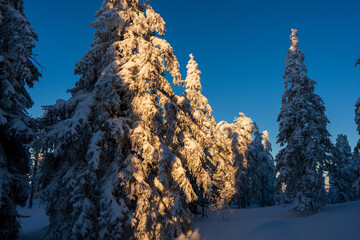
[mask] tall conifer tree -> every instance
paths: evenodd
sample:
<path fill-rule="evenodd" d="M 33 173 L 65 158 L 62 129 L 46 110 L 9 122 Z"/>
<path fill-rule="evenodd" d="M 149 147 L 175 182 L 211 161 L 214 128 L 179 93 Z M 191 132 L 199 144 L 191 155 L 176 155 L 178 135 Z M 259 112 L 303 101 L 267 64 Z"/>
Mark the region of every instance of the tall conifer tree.
<path fill-rule="evenodd" d="M 354 169 L 354 178 L 355 180 L 353 184 L 353 187 L 355 191 L 355 199 L 359 199 L 360 197 L 360 160 L 359 151 L 357 147 L 356 146 L 353 153 Z"/>
<path fill-rule="evenodd" d="M 360 195 L 360 162 L 358 162 L 354 169 L 355 175 L 356 178 L 354 183 L 353 184 L 354 189 L 355 187 L 356 194 L 359 199 Z M 355 121 L 357 125 L 357 130 L 360 135 L 360 98 L 359 98 L 356 103 L 355 106 Z M 357 145 L 354 150 L 355 155 L 357 159 L 359 157 L 360 141 L 360 139 L 357 143 Z M 355 66 L 356 66 L 360 64 L 360 55 L 355 64 Z"/>
<path fill-rule="evenodd" d="M 314 93 L 314 87 L 316 83 L 307 76 L 307 70 L 304 64 L 304 55 L 302 51 L 297 48 L 299 43 L 296 30 L 292 28 L 292 32 L 290 39 L 292 44 L 285 59 L 286 63 L 285 72 L 283 77 L 284 81 L 285 90 L 282 97 L 281 110 L 277 120 L 279 123 L 279 133 L 277 137 L 277 141 L 282 148 L 276 157 L 277 187 L 278 196 L 281 196 L 281 203 L 292 203 L 292 209 L 297 212 L 316 212 L 326 204 L 326 193 L 324 187 L 324 180 L 323 173 L 329 156 L 330 145 L 329 134 L 326 128 L 329 121 L 325 115 L 325 109 L 323 101 L 320 96 Z"/>
<path fill-rule="evenodd" d="M 25 86 L 32 87 L 35 81 L 37 81 L 41 75 L 34 60 L 33 49 L 37 40 L 37 36 L 23 12 L 23 4 L 22 0 L 0 0 L 0 239 L 15 239 L 20 228 L 16 207 L 25 204 L 27 197 L 27 175 L 29 168 L 29 153 L 26 144 L 30 142 L 33 136 L 33 131 L 31 130 L 32 122 L 31 118 L 27 115 L 27 109 L 31 107 L 33 103 L 25 87 Z"/>
<path fill-rule="evenodd" d="M 260 206 L 269 206 L 274 205 L 275 201 L 275 164 L 274 159 L 271 153 L 272 151 L 272 147 L 269 138 L 269 134 L 266 130 L 262 132 L 263 141 L 262 142 L 265 152 L 265 157 L 262 165 L 264 170 L 265 174 L 263 174 L 263 190 L 264 194 L 263 195 L 261 203 L 260 201 Z"/>
<path fill-rule="evenodd" d="M 184 146 L 181 155 L 188 155 L 191 160 L 187 165 L 193 178 L 194 188 L 197 190 L 199 198 L 197 204 L 200 204 L 202 208 L 202 214 L 204 217 L 204 207 L 210 203 L 218 207 L 225 204 L 235 193 L 234 179 L 232 176 L 235 171 L 234 166 L 225 155 L 221 143 L 219 131 L 216 127 L 216 122 L 212 115 L 212 110 L 207 99 L 201 92 L 202 88 L 200 80 L 200 71 L 196 62 L 192 54 L 190 54 L 190 59 L 187 65 L 187 76 L 185 80 L 185 84 L 186 90 L 184 91 L 183 98 L 190 105 L 182 104 L 184 110 L 188 115 L 187 121 L 182 124 L 182 133 L 184 136 Z"/>
<path fill-rule="evenodd" d="M 188 208 L 189 203 L 199 199 L 192 180 L 198 188 L 203 187 L 204 192 L 209 190 L 209 173 L 203 169 L 202 154 L 192 156 L 198 146 L 202 146 L 199 137 L 191 133 L 199 128 L 196 124 L 188 125 L 191 119 L 185 110 L 190 105 L 185 98 L 175 95 L 169 82 L 164 78 L 165 72 L 169 72 L 175 85 L 185 85 L 179 72 L 179 64 L 169 43 L 160 37 L 165 33 L 165 22 L 145 1 L 133 0 L 105 0 L 96 15 L 97 19 L 90 25 L 96 28 L 95 37 L 90 49 L 75 66 L 75 73 L 82 76 L 71 91 L 72 96 L 68 101 L 58 100 L 56 104 L 46 108 L 44 123 L 48 126 L 46 136 L 44 140 L 51 151 L 47 152 L 43 168 L 42 182 L 44 189 L 43 199 L 48 203 L 47 213 L 50 218 L 50 226 L 48 235 L 49 239 L 128 239 L 132 237 L 139 239 L 171 239 L 182 234 L 186 234 L 191 228 L 191 214 Z"/>

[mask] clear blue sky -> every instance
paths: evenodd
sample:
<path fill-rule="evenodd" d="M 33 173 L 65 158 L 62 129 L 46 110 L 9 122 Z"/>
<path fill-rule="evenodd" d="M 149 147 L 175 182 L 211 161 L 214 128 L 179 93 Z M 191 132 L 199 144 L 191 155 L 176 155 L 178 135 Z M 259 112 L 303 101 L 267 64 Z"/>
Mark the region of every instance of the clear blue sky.
<path fill-rule="evenodd" d="M 284 58 L 290 45 L 289 37 L 291 28 L 298 29 L 301 50 L 305 53 L 308 76 L 317 82 L 316 91 L 325 101 L 326 113 L 331 123 L 328 128 L 334 139 L 340 133 L 347 134 L 352 148 L 359 138 L 354 121 L 354 105 L 360 94 L 360 67 L 354 69 L 354 64 L 360 52 L 360 21 L 359 14 L 360 0 L 292 1 L 260 0 L 256 1 L 230 0 L 217 1 L 213 0 L 152 0 L 150 4 L 164 19 L 167 24 L 166 40 L 171 44 L 180 63 L 183 76 L 185 78 L 188 55 L 193 53 L 202 73 L 203 94 L 208 98 L 217 121 L 224 120 L 231 122 L 241 111 L 258 123 L 260 130 L 268 130 L 275 154 L 280 148 L 275 144 L 278 127 L 276 119 L 280 109 L 280 102 L 284 88 L 282 79 L 285 63 Z M 66 99 L 70 97 L 66 90 L 73 87 L 79 76 L 73 76 L 74 65 L 88 49 L 93 37 L 94 30 L 87 25 L 94 20 L 94 14 L 101 4 L 102 0 L 24 0 L 26 14 L 40 38 L 34 53 L 39 55 L 37 59 L 45 69 L 43 78 L 29 91 L 36 105 L 29 111 L 34 117 L 42 114 L 41 106 L 52 104 L 59 98 Z M 177 87 L 176 92 L 181 95 L 182 90 Z"/>

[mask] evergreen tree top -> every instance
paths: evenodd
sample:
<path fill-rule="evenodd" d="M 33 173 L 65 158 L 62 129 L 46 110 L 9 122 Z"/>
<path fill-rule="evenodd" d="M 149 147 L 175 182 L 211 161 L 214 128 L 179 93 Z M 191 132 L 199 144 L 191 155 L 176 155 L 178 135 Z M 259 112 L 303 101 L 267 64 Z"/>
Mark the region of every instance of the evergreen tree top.
<path fill-rule="evenodd" d="M 345 164 L 350 164 L 351 159 L 350 161 L 352 155 L 351 148 L 348 141 L 347 136 L 343 134 L 339 134 L 336 139 L 336 143 L 335 146 L 337 150 L 337 151 L 335 155 L 339 155 L 334 157 L 341 158 L 336 160 L 338 161 L 342 161 L 344 165 Z M 345 161 L 347 162 L 344 162 Z"/>
<path fill-rule="evenodd" d="M 263 145 L 265 150 L 268 152 L 271 152 L 272 151 L 272 147 L 269 139 L 269 134 L 267 130 L 266 130 L 262 132 L 263 141 L 262 142 Z"/>
<path fill-rule="evenodd" d="M 291 45 L 285 58 L 286 65 L 285 67 L 285 71 L 283 76 L 285 88 L 289 87 L 289 85 L 296 83 L 304 85 L 308 85 L 309 88 L 316 83 L 306 76 L 307 72 L 306 64 L 304 64 L 305 56 L 303 52 L 298 48 L 299 44 L 298 33 L 296 29 L 292 29 L 291 28 L 292 32 L 290 36 Z"/>
<path fill-rule="evenodd" d="M 76 88 L 69 90 L 73 94 L 80 90 L 85 88 L 88 90 L 92 88 L 104 70 L 99 62 L 106 63 L 110 69 L 124 64 L 122 78 L 124 81 L 126 75 L 132 86 L 131 89 L 143 88 L 145 86 L 146 90 L 161 95 L 173 95 L 170 83 L 166 80 L 164 76 L 157 77 L 167 71 L 173 78 L 174 85 L 183 85 L 184 81 L 181 78 L 179 67 L 180 66 L 171 46 L 165 39 L 161 38 L 165 31 L 165 22 L 160 15 L 153 10 L 145 1 L 133 0 L 105 0 L 96 14 L 97 19 L 89 26 L 96 28 L 95 37 L 90 49 L 76 65 L 75 70 L 75 74 L 82 75 L 81 79 L 76 83 Z"/>
<path fill-rule="evenodd" d="M 292 44 L 290 48 L 291 51 L 296 51 L 298 49 L 299 41 L 297 36 L 298 34 L 296 29 L 291 29 L 292 33 L 291 32 L 290 39 Z"/>
<path fill-rule="evenodd" d="M 190 59 L 187 65 L 187 76 L 185 80 L 185 84 L 186 88 L 192 90 L 196 90 L 201 91 L 202 89 L 200 78 L 201 71 L 199 70 L 198 69 L 198 65 L 194 58 L 193 54 L 190 54 Z"/>
<path fill-rule="evenodd" d="M 350 153 L 351 152 L 351 148 L 348 141 L 347 136 L 348 135 L 340 134 L 339 134 L 336 139 L 336 147 L 339 148 L 341 147 L 342 148 L 346 146 L 346 151 L 347 149 Z"/>

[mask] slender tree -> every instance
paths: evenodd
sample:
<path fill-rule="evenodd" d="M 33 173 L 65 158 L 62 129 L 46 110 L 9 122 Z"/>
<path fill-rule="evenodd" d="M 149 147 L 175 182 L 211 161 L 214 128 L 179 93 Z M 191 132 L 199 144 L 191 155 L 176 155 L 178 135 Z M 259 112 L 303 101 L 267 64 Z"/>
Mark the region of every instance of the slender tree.
<path fill-rule="evenodd" d="M 38 184 L 37 185 L 38 179 L 37 178 L 38 176 L 39 154 L 33 151 L 31 159 L 30 174 L 30 189 L 28 203 L 28 208 L 32 208 L 33 206 L 33 200 L 37 192 L 37 188 Z"/>
<path fill-rule="evenodd" d="M 263 139 L 262 143 L 264 147 L 265 153 L 265 157 L 263 163 L 263 168 L 265 173 L 263 179 L 263 192 L 264 192 L 260 206 L 270 206 L 275 204 L 275 164 L 274 159 L 272 153 L 271 155 L 272 147 L 269 138 L 269 134 L 266 130 L 262 132 Z"/>
<path fill-rule="evenodd" d="M 205 202 L 209 198 L 211 182 L 210 172 L 205 170 L 208 163 L 205 150 L 206 146 L 207 137 L 198 124 L 201 117 L 195 114 L 199 114 L 198 109 L 203 103 L 197 102 L 198 95 L 201 90 L 200 77 L 200 72 L 197 68 L 197 64 L 192 58 L 187 66 L 188 70 L 185 82 L 186 89 L 182 97 L 179 98 L 179 106 L 167 104 L 167 113 L 166 117 L 168 125 L 167 126 L 167 138 L 172 150 L 185 161 L 188 168 L 192 186 L 198 197 L 197 201 L 190 204 L 190 209 L 195 215 L 199 214 L 198 207 L 202 206 L 202 215 L 205 216 Z"/>
<path fill-rule="evenodd" d="M 234 180 L 231 176 L 235 170 L 232 164 L 221 152 L 221 147 L 216 139 L 220 135 L 216 135 L 218 131 L 215 120 L 212 116 L 212 110 L 205 96 L 201 92 L 202 88 L 200 80 L 200 71 L 196 62 L 192 54 L 190 54 L 190 59 L 187 65 L 187 76 L 185 80 L 185 85 L 186 89 L 183 95 L 184 101 L 190 105 L 182 104 L 181 105 L 188 117 L 186 122 L 180 125 L 185 144 L 183 148 L 179 148 L 181 155 L 186 155 L 191 160 L 187 165 L 193 178 L 193 186 L 196 191 L 199 198 L 194 204 L 201 207 L 203 218 L 205 215 L 205 205 L 213 204 L 218 207 L 226 203 L 226 199 L 230 199 L 235 192 L 234 184 Z"/>
<path fill-rule="evenodd" d="M 258 127 L 255 122 L 254 125 L 252 136 L 253 135 L 251 144 L 250 144 L 246 154 L 248 161 L 248 168 L 246 174 L 248 181 L 250 189 L 250 193 L 251 203 L 256 204 L 261 201 L 261 190 L 262 185 L 261 180 L 263 172 L 262 171 L 262 163 L 264 156 L 264 147 L 261 142 L 262 141 L 262 137 L 259 131 Z"/>
<path fill-rule="evenodd" d="M 271 145 L 268 138 L 268 133 L 264 132 L 265 137 L 263 141 L 263 137 L 258 128 L 257 124 L 254 123 L 254 127 L 253 140 L 250 145 L 247 153 L 249 161 L 248 173 L 247 174 L 249 179 L 250 185 L 251 201 L 255 204 L 262 207 L 266 206 L 270 206 L 274 204 L 274 162 L 272 157 L 270 153 L 271 149 Z"/>
<path fill-rule="evenodd" d="M 359 151 L 357 147 L 355 147 L 353 155 L 354 163 L 354 178 L 355 180 L 353 184 L 353 187 L 355 191 L 355 199 L 359 199 L 360 197 L 360 160 Z"/>
<path fill-rule="evenodd" d="M 29 170 L 29 153 L 26 145 L 31 141 L 33 134 L 31 129 L 32 121 L 27 113 L 27 109 L 31 107 L 33 103 L 25 87 L 25 86 L 32 87 L 35 81 L 37 81 L 41 75 L 34 60 L 34 55 L 32 51 L 37 40 L 37 36 L 31 27 L 29 22 L 23 12 L 23 2 L 20 0 L 0 0 L 0 239 L 16 239 L 20 226 L 16 206 L 24 206 L 27 198 L 27 174 Z"/>
<path fill-rule="evenodd" d="M 331 203 L 341 203 L 355 199 L 355 193 L 352 188 L 352 185 L 355 179 L 354 172 L 353 160 L 350 146 L 346 135 L 341 134 L 337 136 L 335 147 L 333 151 L 333 156 L 332 161 L 329 168 L 329 180 L 330 184 L 329 193 L 329 199 Z"/>
<path fill-rule="evenodd" d="M 279 133 L 277 137 L 277 141 L 282 148 L 276 157 L 276 171 L 278 175 L 276 184 L 277 196 L 281 196 L 279 200 L 284 203 L 291 203 L 293 211 L 300 212 L 316 212 L 326 204 L 326 193 L 324 187 L 324 178 L 323 174 L 330 150 L 330 145 L 329 134 L 326 127 L 329 122 L 325 114 L 325 109 L 323 101 L 320 96 L 314 93 L 314 87 L 316 83 L 307 76 L 307 70 L 304 64 L 304 55 L 302 51 L 298 49 L 298 43 L 297 30 L 293 29 L 290 38 L 292 44 L 285 59 L 286 63 L 285 72 L 283 77 L 284 81 L 285 90 L 282 97 L 281 110 L 277 120 L 279 123 Z"/>
<path fill-rule="evenodd" d="M 29 151 L 31 155 L 30 160 L 30 169 L 29 176 L 30 186 L 30 190 L 28 202 L 28 207 L 32 209 L 33 203 L 33 199 L 38 199 L 40 196 L 40 188 L 39 181 L 40 171 L 42 166 L 43 160 L 43 153 L 45 150 L 42 141 L 38 141 L 43 137 L 44 133 L 44 126 L 39 125 L 42 123 L 41 117 L 39 118 L 34 119 L 34 125 L 33 129 L 34 133 L 34 138 L 31 144 L 29 145 L 31 146 Z"/>
<path fill-rule="evenodd" d="M 356 178 L 354 184 L 353 182 L 353 186 L 355 189 L 357 197 L 360 198 L 360 162 L 358 162 L 354 169 L 355 176 Z M 355 121 L 357 125 L 357 130 L 360 135 L 360 98 L 359 98 L 356 103 L 355 106 Z M 357 145 L 354 150 L 355 159 L 358 159 L 359 157 L 360 139 L 357 143 Z M 355 64 L 355 66 L 356 66 L 360 64 L 360 55 Z"/>

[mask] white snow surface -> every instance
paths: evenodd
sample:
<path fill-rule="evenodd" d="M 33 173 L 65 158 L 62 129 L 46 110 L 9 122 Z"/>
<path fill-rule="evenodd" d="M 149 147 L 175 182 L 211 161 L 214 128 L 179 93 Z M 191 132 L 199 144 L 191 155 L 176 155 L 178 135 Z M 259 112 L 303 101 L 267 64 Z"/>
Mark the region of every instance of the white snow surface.
<path fill-rule="evenodd" d="M 27 206 L 23 208 L 19 208 L 17 209 L 19 214 L 25 216 L 30 216 L 27 218 L 23 218 L 22 217 L 21 222 L 22 229 L 21 227 L 19 238 L 18 240 L 43 240 L 46 231 L 46 227 L 49 225 L 48 216 L 45 215 L 45 211 L 44 207 L 40 205 L 38 200 L 34 200 L 33 205 L 33 206 L 30 210 Z"/>
<path fill-rule="evenodd" d="M 204 220 L 196 220 L 193 227 L 195 231 L 199 230 L 200 240 L 291 240 L 360 240 L 360 201 L 355 201 L 342 204 L 329 205 L 318 214 L 309 216 L 299 216 L 289 211 L 288 208 L 278 206 L 262 208 L 242 209 L 227 209 L 209 213 L 209 218 Z"/>
<path fill-rule="evenodd" d="M 290 212 L 288 208 L 278 206 L 262 208 L 240 209 L 232 209 L 220 210 L 216 212 L 209 212 L 209 218 L 205 219 L 195 219 L 193 228 L 195 233 L 193 240 L 197 239 L 204 240 L 256 240 L 318 240 L 360 240 L 360 201 L 356 201 L 340 204 L 329 205 L 319 213 L 315 215 L 305 216 L 300 216 L 294 213 Z M 42 240 L 45 229 L 48 223 L 48 218 L 45 214 L 44 209 L 35 202 L 32 209 L 24 208 L 18 208 L 20 215 L 31 216 L 22 220 L 22 231 L 21 229 L 19 240 Z"/>

